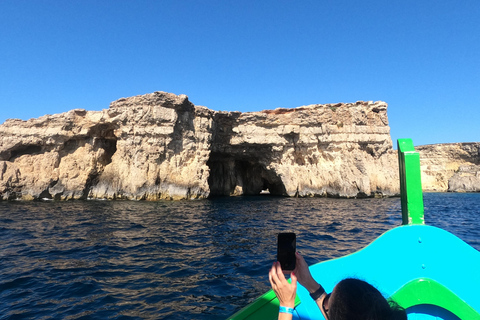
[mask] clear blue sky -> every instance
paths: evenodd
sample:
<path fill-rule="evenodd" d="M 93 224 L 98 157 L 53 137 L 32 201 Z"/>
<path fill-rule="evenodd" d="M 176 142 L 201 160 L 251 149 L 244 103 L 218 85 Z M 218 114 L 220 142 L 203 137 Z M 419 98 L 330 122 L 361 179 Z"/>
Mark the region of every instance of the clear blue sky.
<path fill-rule="evenodd" d="M 249 0 L 239 1 L 165 0 L 161 1 L 19 0 L 0 0 L 0 123 L 9 118 L 27 119 L 74 109 L 100 110 L 108 108 L 110 102 L 125 97 L 159 91 L 188 95 L 191 102 L 217 110 L 257 111 L 282 107 L 288 108 L 318 103 L 354 102 L 360 100 L 387 101 L 392 139 L 411 137 L 416 145 L 435 143 L 480 141 L 480 0 L 406 0 L 402 1 L 368 0 Z"/>

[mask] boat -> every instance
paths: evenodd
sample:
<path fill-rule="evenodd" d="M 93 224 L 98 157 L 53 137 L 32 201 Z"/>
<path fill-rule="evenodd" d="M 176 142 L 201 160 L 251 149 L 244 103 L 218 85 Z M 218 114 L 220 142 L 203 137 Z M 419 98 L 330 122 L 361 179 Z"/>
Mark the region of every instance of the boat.
<path fill-rule="evenodd" d="M 397 143 L 399 164 L 402 220 L 402 225 L 387 231 L 363 249 L 345 256 L 315 264 L 309 267 L 314 278 L 322 284 L 326 291 L 330 292 L 339 281 L 348 277 L 355 277 L 369 282 L 387 297 L 394 300 L 405 309 L 409 320 L 480 320 L 480 252 L 475 249 L 456 236 L 442 229 L 425 224 L 419 153 L 415 151 L 412 139 L 399 139 Z M 227 319 L 232 320 L 264 320 L 277 319 L 279 304 L 274 292 L 270 290 Z M 298 284 L 293 319 L 325 320 L 323 316 L 305 288 Z"/>

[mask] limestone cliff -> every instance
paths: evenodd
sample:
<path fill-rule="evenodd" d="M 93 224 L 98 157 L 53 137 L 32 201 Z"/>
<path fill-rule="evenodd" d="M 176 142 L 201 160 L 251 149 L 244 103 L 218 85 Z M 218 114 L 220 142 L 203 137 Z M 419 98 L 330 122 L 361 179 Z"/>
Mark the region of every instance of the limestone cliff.
<path fill-rule="evenodd" d="M 421 146 L 416 148 L 420 155 L 422 176 L 422 184 L 424 191 L 447 192 L 480 192 L 480 142 L 474 143 L 463 143 L 441 144 Z"/>
<path fill-rule="evenodd" d="M 229 112 L 217 112 L 192 104 L 185 95 L 178 96 L 163 92 L 121 99 L 112 103 L 109 109 L 98 111 L 73 110 L 66 113 L 46 116 L 26 121 L 9 120 L 0 126 L 0 199 L 134 199 L 195 199 L 218 195 L 256 194 L 267 191 L 274 195 L 351 197 L 398 194 L 398 167 L 389 132 L 386 102 L 361 102 L 346 104 L 311 105 L 292 109 L 280 109 L 249 113 Z"/>
<path fill-rule="evenodd" d="M 212 140 L 212 152 L 209 160 L 211 193 L 227 195 L 234 193 L 255 194 L 268 189 L 270 193 L 294 196 L 333 196 L 348 197 L 380 195 L 390 195 L 398 193 L 396 158 L 391 142 L 386 111 L 388 106 L 382 102 L 358 102 L 353 104 L 319 105 L 306 106 L 293 109 L 280 109 L 251 113 L 216 113 L 214 122 L 217 126 Z"/>

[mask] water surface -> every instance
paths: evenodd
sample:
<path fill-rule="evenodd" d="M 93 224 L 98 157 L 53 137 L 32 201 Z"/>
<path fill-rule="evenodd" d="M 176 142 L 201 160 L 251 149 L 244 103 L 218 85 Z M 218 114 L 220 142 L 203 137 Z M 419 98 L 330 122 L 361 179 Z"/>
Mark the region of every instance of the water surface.
<path fill-rule="evenodd" d="M 224 319 L 269 289 L 267 273 L 276 256 L 276 233 L 284 231 L 297 232 L 297 245 L 309 264 L 351 253 L 365 246 L 385 231 L 401 224 L 400 203 L 399 198 L 383 199 L 368 199 L 282 198 L 262 196 L 175 202 L 89 201 L 57 202 L 0 202 L 0 319 Z M 438 226 L 455 234 L 480 250 L 480 194 L 425 194 L 425 214 L 427 224 Z"/>

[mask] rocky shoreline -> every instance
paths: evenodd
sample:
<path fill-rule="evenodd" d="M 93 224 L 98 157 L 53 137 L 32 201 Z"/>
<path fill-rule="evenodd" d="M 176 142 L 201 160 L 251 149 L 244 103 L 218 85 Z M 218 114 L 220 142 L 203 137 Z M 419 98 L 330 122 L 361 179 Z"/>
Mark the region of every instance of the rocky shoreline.
<path fill-rule="evenodd" d="M 211 196 L 252 195 L 267 192 L 274 195 L 305 197 L 309 196 L 354 197 L 392 196 L 399 194 L 397 154 L 392 147 L 386 102 L 365 102 L 312 105 L 289 109 L 279 109 L 245 113 L 215 111 L 191 103 L 186 96 L 162 92 L 120 99 L 111 103 L 110 108 L 100 111 L 72 110 L 63 114 L 49 115 L 26 121 L 8 120 L 0 126 L 0 200 L 73 199 L 121 199 L 152 200 L 203 199 Z M 425 191 L 480 192 L 480 143 L 472 143 L 424 146 L 418 147 L 421 157 L 423 186 Z"/>
<path fill-rule="evenodd" d="M 415 149 L 419 152 L 420 157 L 422 176 L 422 186 L 425 191 L 434 192 L 480 192 L 480 142 L 473 142 L 471 143 L 461 143 L 439 144 L 419 146 Z"/>

